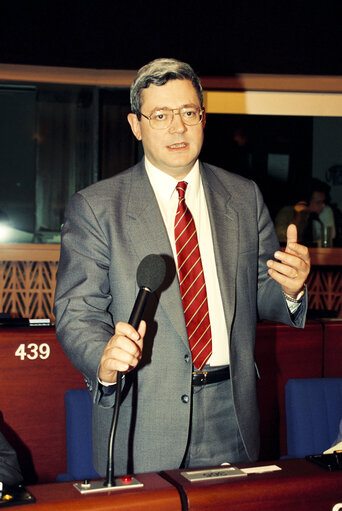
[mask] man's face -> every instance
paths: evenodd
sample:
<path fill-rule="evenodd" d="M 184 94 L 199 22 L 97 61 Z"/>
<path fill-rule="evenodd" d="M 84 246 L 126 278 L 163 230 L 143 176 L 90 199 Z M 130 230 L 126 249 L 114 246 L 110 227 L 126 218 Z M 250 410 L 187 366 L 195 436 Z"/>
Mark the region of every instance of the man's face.
<path fill-rule="evenodd" d="M 323 192 L 319 192 L 315 191 L 317 192 L 313 192 L 309 205 L 309 208 L 311 212 L 316 212 L 314 213 L 320 214 L 326 205 L 326 194 Z"/>
<path fill-rule="evenodd" d="M 142 141 L 145 155 L 154 166 L 171 176 L 179 180 L 184 178 L 191 169 L 199 155 L 203 141 L 204 121 L 194 126 L 188 126 L 184 124 L 180 116 L 176 112 L 171 125 L 167 128 L 158 130 L 150 127 L 149 120 L 142 116 L 140 122 L 135 114 L 128 114 L 128 120 L 132 130 L 137 139 Z M 174 109 L 192 105 L 201 107 L 195 88 L 189 80 L 171 80 L 161 86 L 151 85 L 142 91 L 142 101 L 141 112 L 148 116 L 157 109 L 165 108 Z"/>

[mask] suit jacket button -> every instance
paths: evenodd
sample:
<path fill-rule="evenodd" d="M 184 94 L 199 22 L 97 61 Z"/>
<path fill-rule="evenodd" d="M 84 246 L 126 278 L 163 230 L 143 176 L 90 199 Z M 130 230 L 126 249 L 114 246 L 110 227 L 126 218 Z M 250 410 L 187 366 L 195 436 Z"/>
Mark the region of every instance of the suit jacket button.
<path fill-rule="evenodd" d="M 181 398 L 181 399 L 183 403 L 188 403 L 189 401 L 189 396 L 187 395 L 183 395 Z"/>

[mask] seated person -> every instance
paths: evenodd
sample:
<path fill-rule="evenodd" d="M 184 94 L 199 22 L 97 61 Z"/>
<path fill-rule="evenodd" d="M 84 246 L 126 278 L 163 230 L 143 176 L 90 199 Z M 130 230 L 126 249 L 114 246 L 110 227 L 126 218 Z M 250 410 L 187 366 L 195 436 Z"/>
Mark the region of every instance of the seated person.
<path fill-rule="evenodd" d="M 318 216 L 319 220 L 317 221 L 313 220 L 313 239 L 317 242 L 322 241 L 322 228 L 323 230 L 323 241 L 322 246 L 333 247 L 333 241 L 336 237 L 336 230 L 334 214 L 333 209 L 327 204 L 322 211 Z"/>
<path fill-rule="evenodd" d="M 316 225 L 315 230 L 325 227 L 319 217 L 326 206 L 329 199 L 329 193 L 330 187 L 325 183 L 317 179 L 312 179 L 294 205 L 284 206 L 278 213 L 275 219 L 275 225 L 276 231 L 280 244 L 286 244 L 286 233 L 288 225 L 292 223 L 297 226 L 298 237 L 298 241 L 309 246 L 316 246 L 317 242 L 314 230 L 314 222 Z"/>
<path fill-rule="evenodd" d="M 4 436 L 0 432 L 0 481 L 6 485 L 13 486 L 21 483 L 23 479 L 17 458 L 16 452 L 14 450 L 7 441 Z"/>

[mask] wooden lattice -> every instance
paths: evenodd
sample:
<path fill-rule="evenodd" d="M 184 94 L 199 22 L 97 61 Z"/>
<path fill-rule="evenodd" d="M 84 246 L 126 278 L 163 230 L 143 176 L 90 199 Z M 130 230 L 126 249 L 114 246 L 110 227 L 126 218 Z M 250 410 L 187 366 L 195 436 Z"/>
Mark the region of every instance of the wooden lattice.
<path fill-rule="evenodd" d="M 0 249 L 0 312 L 7 313 L 14 317 L 35 318 L 48 318 L 54 322 L 53 309 L 53 302 L 55 289 L 59 255 L 59 245 L 3 245 Z"/>
<path fill-rule="evenodd" d="M 9 313 L 16 317 L 39 318 L 49 318 L 54 321 L 52 309 L 56 282 L 56 275 L 60 250 L 60 245 L 28 244 L 14 244 L 10 245 L 0 244 L 0 312 Z M 311 255 L 313 267 L 308 280 L 309 300 L 309 309 L 318 310 L 332 310 L 338 312 L 338 317 L 342 317 L 342 249 L 311 249 Z"/>
<path fill-rule="evenodd" d="M 7 261 L 0 264 L 0 308 L 1 312 L 10 313 L 14 316 L 29 318 L 48 318 L 53 319 L 52 310 L 57 268 L 58 263 L 51 262 L 18 261 L 12 262 Z"/>
<path fill-rule="evenodd" d="M 308 279 L 309 301 L 309 309 L 318 310 L 329 310 L 336 311 L 339 317 L 342 317 L 342 273 L 339 268 L 335 269 L 313 268 Z"/>

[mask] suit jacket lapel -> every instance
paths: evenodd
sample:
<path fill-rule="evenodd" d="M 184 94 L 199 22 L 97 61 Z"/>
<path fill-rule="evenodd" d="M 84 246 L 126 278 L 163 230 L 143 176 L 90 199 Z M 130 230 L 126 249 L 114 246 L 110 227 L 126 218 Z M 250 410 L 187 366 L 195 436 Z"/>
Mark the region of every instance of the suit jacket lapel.
<path fill-rule="evenodd" d="M 235 306 L 236 282 L 236 276 L 238 259 L 238 215 L 231 205 L 231 193 L 217 177 L 209 166 L 201 163 L 200 167 L 202 180 L 210 219 L 217 270 L 218 277 L 225 314 L 227 328 L 230 335 Z"/>
<path fill-rule="evenodd" d="M 140 162 L 132 173 L 132 177 L 129 194 L 127 202 L 127 224 L 133 244 L 140 261 L 147 255 L 152 253 L 161 255 L 165 258 L 167 265 L 166 287 L 161 291 L 159 304 L 163 309 L 178 334 L 186 345 L 188 345 L 184 316 L 180 294 L 178 279 L 175 269 L 173 255 L 167 232 L 164 224 L 156 198 L 145 170 L 143 162 Z"/>

